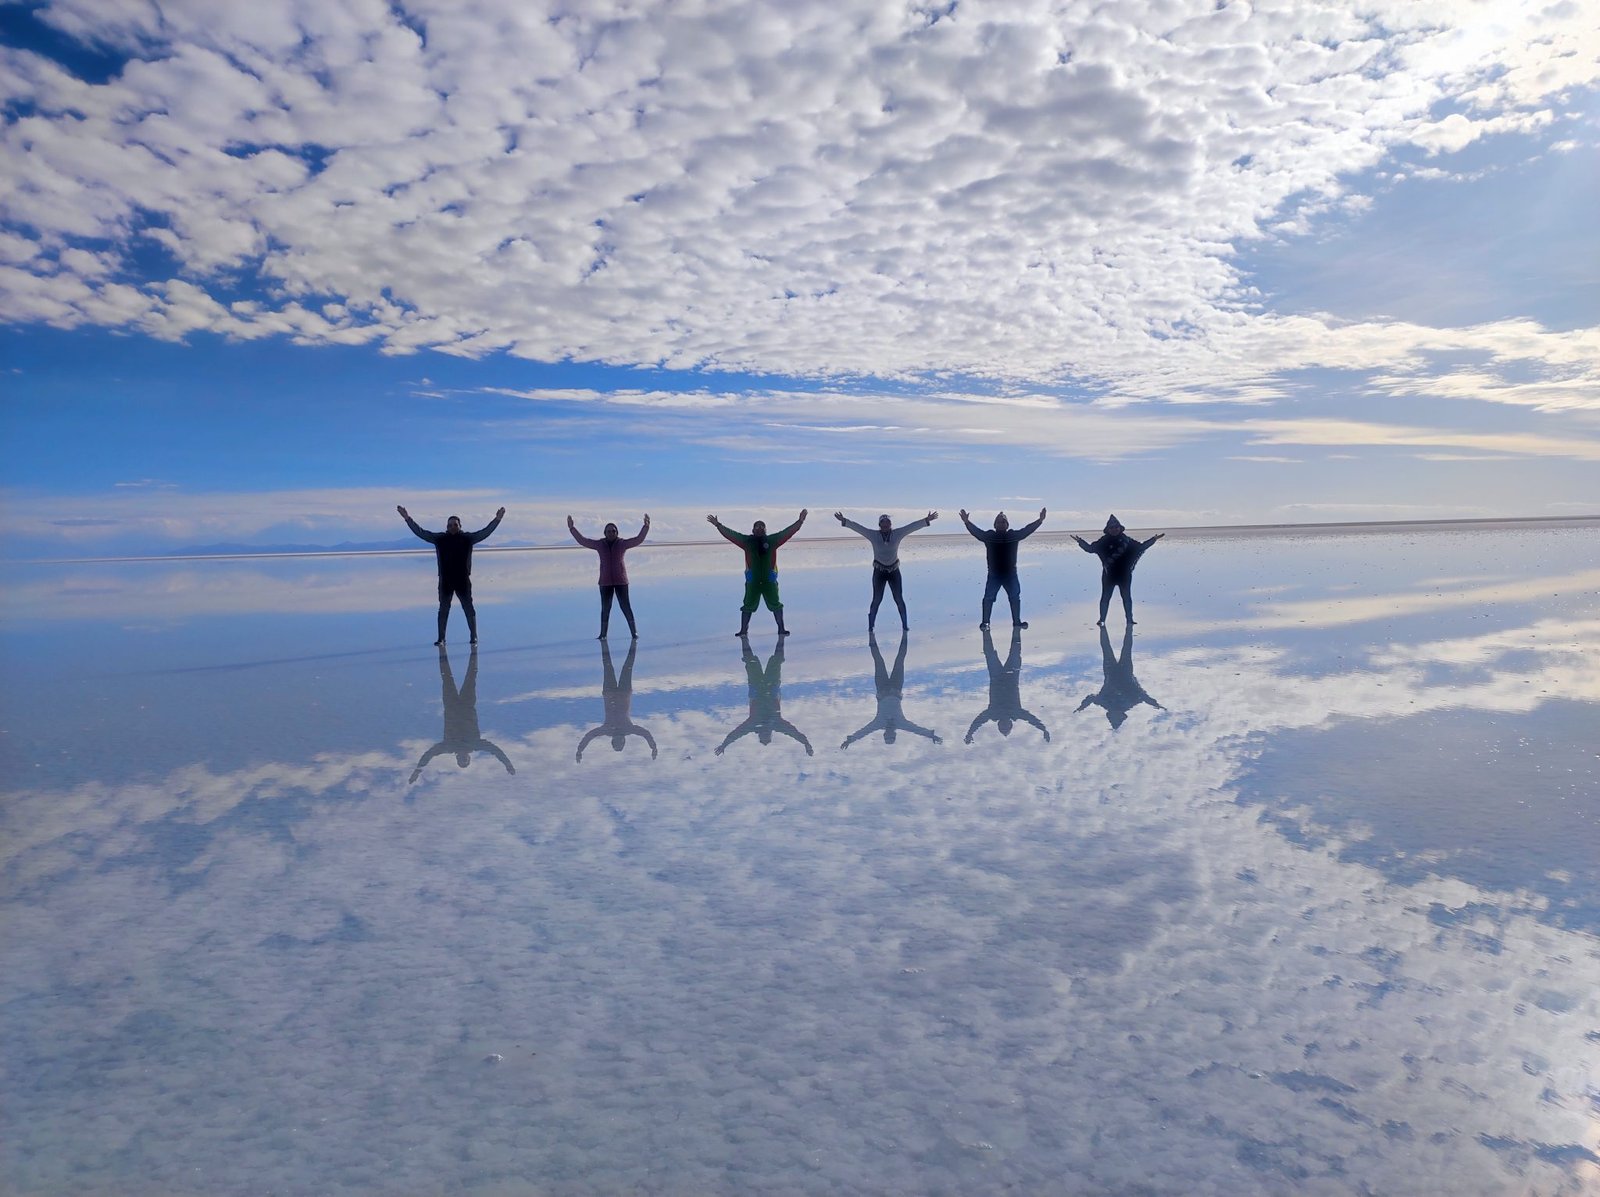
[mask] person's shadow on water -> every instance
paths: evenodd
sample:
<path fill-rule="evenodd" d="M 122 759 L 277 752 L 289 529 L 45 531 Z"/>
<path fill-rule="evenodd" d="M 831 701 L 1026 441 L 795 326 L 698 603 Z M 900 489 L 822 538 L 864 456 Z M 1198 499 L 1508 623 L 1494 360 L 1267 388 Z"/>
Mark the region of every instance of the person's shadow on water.
<path fill-rule="evenodd" d="M 408 784 L 416 781 L 428 763 L 441 754 L 454 754 L 458 768 L 465 769 L 471 762 L 473 753 L 481 751 L 489 752 L 501 762 L 509 775 L 517 772 L 506 755 L 498 746 L 481 736 L 476 708 L 476 684 L 478 665 L 477 647 L 471 649 L 464 684 L 458 689 L 455 684 L 447 650 L 441 644 L 437 650 L 443 706 L 443 737 L 420 757 L 410 777 Z"/>
<path fill-rule="evenodd" d="M 902 708 L 905 662 L 908 644 L 908 637 L 903 631 L 892 672 L 887 668 L 875 636 L 869 633 L 869 643 L 874 663 L 874 678 L 877 709 L 874 719 L 844 739 L 840 747 L 845 750 L 853 743 L 881 730 L 886 744 L 895 743 L 897 731 L 902 730 L 931 739 L 936 744 L 942 743 L 942 738 L 930 729 L 911 722 L 904 716 Z"/>
<path fill-rule="evenodd" d="M 1002 662 L 995 648 L 991 632 L 983 630 L 983 648 L 989 676 L 989 702 L 987 707 L 976 716 L 964 738 L 965 743 L 972 744 L 975 733 L 986 722 L 993 720 L 1002 736 L 1009 736 L 1016 722 L 1025 722 L 1039 729 L 1048 744 L 1051 735 L 1044 724 L 1021 704 L 1020 695 L 1021 647 L 1021 628 L 1013 625 L 1008 657 Z"/>
<path fill-rule="evenodd" d="M 1103 684 L 1099 691 L 1085 697 L 1076 712 L 1081 712 L 1091 705 L 1102 707 L 1112 728 L 1117 729 L 1125 722 L 1131 709 L 1143 703 L 1162 711 L 1166 709 L 1145 691 L 1134 675 L 1133 650 L 1133 631 L 1131 625 L 1125 628 L 1120 660 L 1113 652 L 1111 641 L 1106 629 L 1102 626 L 1099 633 L 1103 668 Z"/>
<path fill-rule="evenodd" d="M 602 695 L 604 715 L 602 723 L 588 731 L 579 742 L 575 759 L 581 763 L 583 751 L 597 738 L 609 735 L 614 752 L 621 752 L 629 735 L 638 735 L 649 745 L 652 760 L 657 758 L 657 745 L 649 730 L 631 721 L 632 676 L 637 650 L 637 641 L 630 643 L 619 679 L 606 641 L 600 640 L 604 674 Z"/>
<path fill-rule="evenodd" d="M 780 638 L 764 670 L 746 638 L 741 640 L 743 660 L 747 674 L 749 715 L 742 723 L 732 730 L 714 752 L 719 756 L 735 741 L 754 731 L 763 745 L 770 744 L 774 732 L 781 732 L 803 745 L 808 755 L 814 755 L 814 750 L 808 738 L 781 714 L 781 673 L 784 656 L 785 641 Z"/>

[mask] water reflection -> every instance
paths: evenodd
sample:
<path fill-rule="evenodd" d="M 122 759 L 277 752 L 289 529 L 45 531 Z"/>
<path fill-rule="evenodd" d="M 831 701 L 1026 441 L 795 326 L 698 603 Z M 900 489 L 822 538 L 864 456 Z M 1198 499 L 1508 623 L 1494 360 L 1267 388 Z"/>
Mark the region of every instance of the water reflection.
<path fill-rule="evenodd" d="M 748 639 L 741 639 L 742 659 L 746 669 L 749 711 L 748 717 L 730 732 L 714 751 L 721 756 L 732 743 L 754 731 L 763 745 L 770 744 L 774 732 L 780 732 L 803 745 L 808 755 L 814 755 L 814 749 L 807 737 L 792 723 L 781 715 L 781 673 L 784 660 L 785 642 L 781 637 L 764 669 L 750 646 Z"/>
<path fill-rule="evenodd" d="M 467 769 L 475 752 L 488 752 L 498 759 L 509 774 L 515 774 L 516 770 L 509 758 L 496 744 L 482 737 L 476 707 L 476 688 L 478 669 L 478 653 L 475 646 L 471 649 L 463 685 L 458 688 L 455 683 L 447 649 L 442 643 L 437 650 L 443 708 L 443 737 L 420 757 L 410 776 L 410 783 L 416 782 L 423 770 L 434 758 L 442 754 L 453 754 L 458 768 Z"/>
<path fill-rule="evenodd" d="M 600 646 L 604 672 L 602 695 L 604 714 L 602 723 L 588 731 L 579 742 L 575 759 L 580 762 L 584 751 L 595 738 L 609 735 L 614 752 L 621 752 L 629 735 L 638 735 L 649 745 L 652 760 L 657 758 L 657 743 L 649 730 L 631 720 L 632 678 L 638 642 L 631 642 L 625 658 L 620 678 L 616 672 L 607 642 L 601 639 Z"/>
<path fill-rule="evenodd" d="M 874 664 L 874 680 L 877 709 L 873 719 L 843 740 L 840 749 L 846 749 L 853 743 L 881 730 L 886 744 L 894 744 L 899 729 L 930 739 L 936 744 L 942 743 L 942 738 L 931 729 L 912 722 L 905 717 L 902 709 L 905 663 L 908 645 L 908 636 L 903 630 L 892 671 L 887 668 L 875 635 L 869 633 L 869 644 Z"/>
<path fill-rule="evenodd" d="M 1149 705 L 1159 710 L 1167 709 L 1145 691 L 1134 675 L 1133 650 L 1133 632 L 1131 624 L 1125 628 L 1120 658 L 1114 653 L 1110 638 L 1104 626 L 1100 627 L 1099 636 L 1102 655 L 1103 683 L 1099 691 L 1085 697 L 1077 708 L 1080 713 L 1091 705 L 1102 707 L 1113 730 L 1119 728 L 1126 720 L 1131 709 L 1140 705 Z"/>
<path fill-rule="evenodd" d="M 986 627 L 982 633 L 983 649 L 988 672 L 989 695 L 988 705 L 973 720 L 964 738 L 965 743 L 972 744 L 975 734 L 984 723 L 994 721 L 1002 736 L 1009 736 L 1016 722 L 1026 722 L 1042 731 L 1045 742 L 1050 741 L 1050 732 L 1039 718 L 1022 706 L 1020 695 L 1021 647 L 1021 628 L 1013 625 L 1008 655 L 1003 662 L 995 648 L 991 632 Z"/>

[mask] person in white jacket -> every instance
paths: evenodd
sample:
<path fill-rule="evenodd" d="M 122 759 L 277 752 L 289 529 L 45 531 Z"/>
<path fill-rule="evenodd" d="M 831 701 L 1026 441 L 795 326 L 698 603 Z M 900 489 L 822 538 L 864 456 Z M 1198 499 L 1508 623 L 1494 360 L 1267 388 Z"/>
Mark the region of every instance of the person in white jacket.
<path fill-rule="evenodd" d="M 873 547 L 872 598 L 868 618 L 869 631 L 873 630 L 886 585 L 890 591 L 900 615 L 903 630 L 908 628 L 907 612 L 903 597 L 898 549 L 901 542 L 910 533 L 928 526 L 938 518 L 937 511 L 929 511 L 925 517 L 898 528 L 894 528 L 888 514 L 880 515 L 876 529 L 870 529 L 845 517 L 843 513 L 835 511 L 835 518 L 845 527 L 866 538 Z"/>

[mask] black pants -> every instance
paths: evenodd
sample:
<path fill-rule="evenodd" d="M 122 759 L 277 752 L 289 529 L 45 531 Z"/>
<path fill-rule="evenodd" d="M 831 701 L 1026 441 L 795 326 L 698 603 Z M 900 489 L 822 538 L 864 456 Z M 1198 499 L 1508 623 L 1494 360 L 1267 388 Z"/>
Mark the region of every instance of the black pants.
<path fill-rule="evenodd" d="M 998 592 L 1003 588 L 1007 594 L 1013 624 L 1020 623 L 1020 578 L 1014 570 L 1006 574 L 998 574 L 991 572 L 987 576 L 982 608 L 982 623 L 989 623 L 993 604 Z"/>
<path fill-rule="evenodd" d="M 637 636 L 636 625 L 629 597 L 629 587 L 626 583 L 620 585 L 600 585 L 601 609 L 601 627 L 600 634 L 603 639 L 607 635 L 610 616 L 614 597 L 628 624 L 631 634 Z"/>
<path fill-rule="evenodd" d="M 457 597 L 468 625 L 471 641 L 476 642 L 477 637 L 475 608 L 473 602 L 470 578 L 450 579 L 440 578 L 438 585 L 439 606 L 437 618 L 437 637 L 440 642 L 444 642 L 452 595 Z"/>
<path fill-rule="evenodd" d="M 1103 575 L 1101 594 L 1099 604 L 1099 622 L 1103 624 L 1106 618 L 1113 589 L 1120 589 L 1123 608 L 1128 622 L 1132 623 L 1131 575 Z"/>
<path fill-rule="evenodd" d="M 874 566 L 872 582 L 872 599 L 869 611 L 869 628 L 873 626 L 883 598 L 885 587 L 889 589 L 899 613 L 903 627 L 907 624 L 906 606 L 903 599 L 901 570 L 897 567 L 887 571 Z"/>

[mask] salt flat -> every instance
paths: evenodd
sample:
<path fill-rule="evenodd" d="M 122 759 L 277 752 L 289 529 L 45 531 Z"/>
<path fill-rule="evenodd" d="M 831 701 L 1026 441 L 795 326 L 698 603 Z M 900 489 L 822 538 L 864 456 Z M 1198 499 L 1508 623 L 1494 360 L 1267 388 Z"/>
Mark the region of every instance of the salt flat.
<path fill-rule="evenodd" d="M 988 652 L 976 625 L 982 549 L 957 539 L 908 540 L 903 556 L 913 626 L 901 666 L 892 605 L 866 640 L 867 554 L 859 542 L 794 544 L 781 557 L 792 636 L 777 663 L 770 617 L 757 613 L 748 656 L 737 639 L 738 555 L 729 548 L 642 548 L 629 557 L 643 639 L 596 644 L 592 553 L 482 554 L 475 571 L 483 645 L 469 655 L 458 614 L 445 655 L 432 648 L 431 560 L 407 557 L 6 567 L 0 866 L 5 1185 L 21 1193 L 1322 1193 L 1583 1194 L 1600 1183 L 1600 530 L 1513 528 L 1171 538 L 1140 564 L 1137 637 L 1093 627 L 1097 565 L 1068 541 L 1038 537 L 1022 546 L 1026 630 L 1015 645 L 1003 616 Z M 910 725 L 887 742 L 879 718 L 897 710 Z"/>

